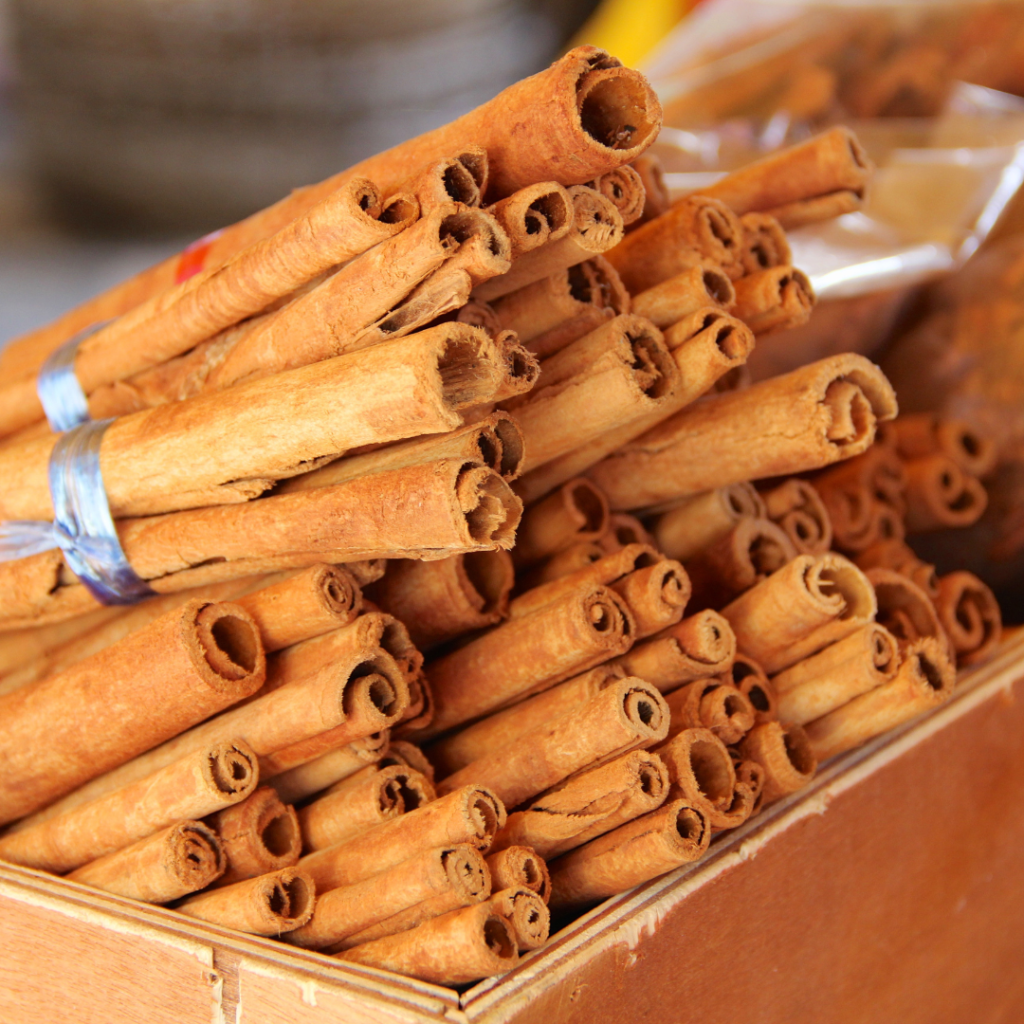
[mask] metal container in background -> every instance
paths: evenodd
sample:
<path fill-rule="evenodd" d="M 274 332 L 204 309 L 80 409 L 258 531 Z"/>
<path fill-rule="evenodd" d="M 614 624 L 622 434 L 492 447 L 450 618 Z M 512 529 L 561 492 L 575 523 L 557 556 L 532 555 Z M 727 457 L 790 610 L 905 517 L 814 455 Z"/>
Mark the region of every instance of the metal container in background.
<path fill-rule="evenodd" d="M 551 60 L 562 38 L 562 5 L 509 0 L 11 0 L 20 105 L 30 168 L 49 203 L 64 222 L 106 232 L 198 233 L 235 220 L 280 198 L 294 187 L 322 179 L 371 154 L 455 118 Z"/>

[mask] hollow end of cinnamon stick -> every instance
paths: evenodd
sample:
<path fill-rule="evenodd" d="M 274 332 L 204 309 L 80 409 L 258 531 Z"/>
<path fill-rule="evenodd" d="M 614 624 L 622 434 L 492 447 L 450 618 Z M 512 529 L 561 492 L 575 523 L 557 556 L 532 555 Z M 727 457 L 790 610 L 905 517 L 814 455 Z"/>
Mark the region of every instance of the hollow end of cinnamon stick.
<path fill-rule="evenodd" d="M 456 494 L 462 511 L 469 540 L 475 545 L 499 547 L 507 550 L 513 546 L 523 510 L 522 502 L 500 475 L 484 467 L 466 463 L 460 471 L 456 483 Z"/>
<path fill-rule="evenodd" d="M 220 838 L 228 866 L 218 883 L 224 885 L 293 866 L 298 860 L 301 853 L 301 834 L 297 816 L 293 807 L 282 803 L 275 790 L 268 786 L 259 788 L 247 799 L 207 819 Z"/>
<path fill-rule="evenodd" d="M 865 570 L 866 574 L 875 591 L 878 608 L 875 620 L 892 633 L 903 646 L 924 637 L 934 637 L 944 644 L 948 641 L 935 607 L 927 593 L 910 578 L 892 569 L 876 567 Z"/>
<path fill-rule="evenodd" d="M 610 514 L 607 501 L 599 489 L 584 478 L 577 478 L 564 484 L 555 492 L 531 506 L 524 512 L 513 554 L 517 564 L 523 566 L 530 565 L 573 544 L 597 541 L 607 529 Z"/>
<path fill-rule="evenodd" d="M 615 59 L 596 49 L 592 59 L 594 69 L 584 73 L 577 84 L 576 101 L 580 124 L 583 131 L 595 147 L 615 154 L 617 165 L 623 165 L 639 156 L 655 137 L 661 125 L 661 108 L 655 93 L 640 73 L 621 66 L 607 66 Z"/>
<path fill-rule="evenodd" d="M 775 689 L 761 666 L 745 655 L 737 653 L 734 660 L 730 673 L 733 684 L 750 702 L 755 714 L 755 725 L 776 720 L 778 716 L 778 699 Z"/>
<path fill-rule="evenodd" d="M 727 747 L 709 730 L 702 727 L 693 727 L 682 730 L 655 751 L 667 765 L 674 792 L 692 806 L 705 814 L 712 827 L 725 822 L 724 817 L 732 803 L 735 784 L 735 771 Z"/>
<path fill-rule="evenodd" d="M 955 651 L 958 664 L 965 665 L 980 662 L 991 654 L 1000 641 L 1002 625 L 1000 608 L 990 588 L 974 575 L 964 571 L 958 571 L 939 577 L 936 610 Z"/>
<path fill-rule="evenodd" d="M 195 637 L 207 670 L 202 674 L 212 682 L 227 680 L 234 682 L 265 677 L 265 653 L 258 628 L 252 617 L 240 605 L 225 603 L 202 605 L 194 621 Z"/>
<path fill-rule="evenodd" d="M 763 793 L 764 802 L 769 803 L 804 787 L 812 779 L 817 767 L 817 760 L 806 732 L 799 726 L 783 726 L 777 721 L 755 726 L 739 744 L 739 751 L 744 758 L 757 762 L 765 770 L 765 781 Z"/>

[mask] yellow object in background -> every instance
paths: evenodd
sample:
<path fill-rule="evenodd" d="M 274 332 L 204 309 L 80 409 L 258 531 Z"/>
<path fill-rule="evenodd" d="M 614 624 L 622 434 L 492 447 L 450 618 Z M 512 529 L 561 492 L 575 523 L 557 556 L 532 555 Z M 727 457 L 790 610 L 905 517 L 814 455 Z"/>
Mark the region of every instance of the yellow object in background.
<path fill-rule="evenodd" d="M 610 52 L 627 66 L 637 66 L 700 0 L 604 0 L 596 11 L 577 33 L 570 45 L 592 44 Z"/>

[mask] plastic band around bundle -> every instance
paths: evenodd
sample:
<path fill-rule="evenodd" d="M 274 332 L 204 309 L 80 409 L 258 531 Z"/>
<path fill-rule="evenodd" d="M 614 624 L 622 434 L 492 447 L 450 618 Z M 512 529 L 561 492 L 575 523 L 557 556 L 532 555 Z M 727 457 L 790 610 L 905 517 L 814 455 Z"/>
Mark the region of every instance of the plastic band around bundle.
<path fill-rule="evenodd" d="M 99 456 L 102 437 L 112 420 L 90 421 L 58 437 L 47 468 L 55 521 L 11 521 L 0 524 L 0 560 L 19 559 L 60 547 L 68 565 L 97 600 L 106 605 L 132 604 L 155 593 L 128 563 L 116 531 L 101 474 Z"/>
<path fill-rule="evenodd" d="M 107 320 L 98 322 L 81 331 L 49 355 L 38 374 L 36 389 L 49 425 L 54 432 L 65 432 L 90 420 L 88 402 L 75 373 L 75 359 L 80 343 L 112 321 Z"/>

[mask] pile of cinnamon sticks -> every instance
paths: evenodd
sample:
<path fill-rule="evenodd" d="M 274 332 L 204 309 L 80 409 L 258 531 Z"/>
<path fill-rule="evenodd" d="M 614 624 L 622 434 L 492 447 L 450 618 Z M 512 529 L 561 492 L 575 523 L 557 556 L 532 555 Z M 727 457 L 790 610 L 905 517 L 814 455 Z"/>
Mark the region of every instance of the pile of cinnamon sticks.
<path fill-rule="evenodd" d="M 980 584 L 943 580 L 929 593 L 902 530 L 928 528 L 933 489 L 954 513 L 985 468 L 956 461 L 985 444 L 954 425 L 899 420 L 889 381 L 862 356 L 839 355 L 749 387 L 741 371 L 758 335 L 804 323 L 815 301 L 808 279 L 792 265 L 783 227 L 847 213 L 862 201 L 871 168 L 851 133 L 841 128 L 731 174 L 705 192 L 670 203 L 646 149 L 659 127 L 659 104 L 640 75 L 585 46 L 460 120 L 289 197 L 17 342 L 0 356 L 1 516 L 45 521 L 55 514 L 46 471 L 58 437 L 47 429 L 34 379 L 44 356 L 94 320 L 110 320 L 80 341 L 73 364 L 93 417 L 113 417 L 98 452 L 104 487 L 126 560 L 156 594 L 133 606 L 104 607 L 56 549 L 0 563 L 0 825 L 0 858 L 231 927 L 450 986 L 504 971 L 547 940 L 551 914 L 566 915 L 702 856 L 712 837 L 810 781 L 817 763 L 929 708 L 952 692 L 954 661 L 982 658 L 998 640 L 999 620 Z M 975 614 L 984 639 L 953 633 Z"/>

